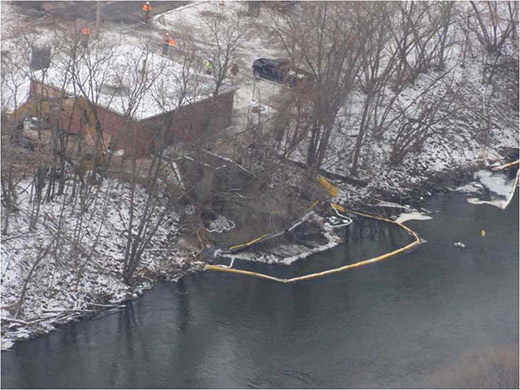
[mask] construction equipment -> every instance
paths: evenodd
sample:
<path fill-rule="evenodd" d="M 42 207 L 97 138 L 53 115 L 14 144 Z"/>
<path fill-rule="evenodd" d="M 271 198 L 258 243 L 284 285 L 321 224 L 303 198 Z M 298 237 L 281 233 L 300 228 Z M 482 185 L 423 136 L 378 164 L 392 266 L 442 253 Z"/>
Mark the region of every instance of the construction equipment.
<path fill-rule="evenodd" d="M 8 129 L 15 125 L 17 126 L 21 126 L 26 118 L 37 118 L 41 122 L 45 123 L 49 123 L 50 116 L 53 111 L 57 111 L 50 101 L 46 100 L 41 101 L 37 100 L 31 98 L 30 100 L 23 104 L 18 107 L 10 116 L 7 123 Z"/>
<path fill-rule="evenodd" d="M 106 145 L 111 141 L 105 137 L 101 130 L 101 126 L 95 112 L 86 98 L 82 96 L 77 98 L 71 98 L 59 99 L 55 98 L 43 99 L 39 99 L 31 98 L 15 110 L 11 115 L 7 123 L 9 127 L 15 125 L 15 118 L 18 126 L 24 123 L 25 118 L 36 118 L 40 123 L 41 128 L 46 128 L 57 115 L 61 115 L 64 123 L 78 110 L 81 118 L 83 118 L 87 126 L 87 134 L 89 137 L 89 143 L 94 146 L 94 151 L 86 153 L 82 157 L 80 166 L 86 171 L 93 169 L 94 155 L 96 160 L 96 166 L 99 167 L 104 164 L 107 150 Z M 61 101 L 61 111 L 60 108 L 60 99 Z"/>
<path fill-rule="evenodd" d="M 326 179 L 323 176 L 319 175 L 318 176 L 318 182 L 329 192 L 332 197 L 336 197 L 338 194 L 338 188 L 332 184 Z"/>
<path fill-rule="evenodd" d="M 102 132 L 101 125 L 95 111 L 91 106 L 90 102 L 84 96 L 79 96 L 71 106 L 67 104 L 63 106 L 72 114 L 74 109 L 79 109 L 82 117 L 84 119 L 87 126 L 87 133 L 90 138 L 90 142 L 94 149 L 92 152 L 85 153 L 82 157 L 81 167 L 87 171 L 92 170 L 96 167 L 100 167 L 104 165 L 107 151 L 107 147 L 106 145 L 110 143 L 110 139 L 105 136 Z"/>

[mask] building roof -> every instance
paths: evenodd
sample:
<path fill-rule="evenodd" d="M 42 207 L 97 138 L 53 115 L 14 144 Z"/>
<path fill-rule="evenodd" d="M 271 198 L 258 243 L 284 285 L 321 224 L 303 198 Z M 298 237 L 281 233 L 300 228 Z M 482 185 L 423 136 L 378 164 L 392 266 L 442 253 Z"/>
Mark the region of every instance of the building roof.
<path fill-rule="evenodd" d="M 100 48 L 94 45 L 87 54 L 80 54 L 75 62 L 70 57 L 60 52 L 53 56 L 49 69 L 35 72 L 35 80 L 65 92 L 72 96 L 84 95 L 95 104 L 124 116 L 128 116 L 137 121 L 146 119 L 172 111 L 179 107 L 211 97 L 216 84 L 211 76 L 198 73 L 193 69 L 184 68 L 169 57 L 160 55 L 129 45 Z M 229 85 L 224 85 L 220 92 L 225 92 L 231 89 Z"/>

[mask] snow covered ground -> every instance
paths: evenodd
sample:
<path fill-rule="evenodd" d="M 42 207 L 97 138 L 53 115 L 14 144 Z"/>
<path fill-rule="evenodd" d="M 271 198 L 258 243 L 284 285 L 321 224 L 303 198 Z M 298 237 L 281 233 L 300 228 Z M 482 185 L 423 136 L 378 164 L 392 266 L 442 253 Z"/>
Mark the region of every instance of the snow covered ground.
<path fill-rule="evenodd" d="M 176 279 L 189 268 L 187 259 L 191 256 L 191 252 L 178 248 L 179 216 L 175 211 L 168 211 L 150 244 L 143 254 L 140 264 L 135 274 L 136 286 L 131 287 L 124 283 L 121 273 L 125 254 L 127 230 L 129 221 L 130 191 L 129 185 L 114 179 L 106 179 L 98 189 L 87 211 L 82 211 L 81 202 L 75 200 L 69 195 L 62 196 L 41 205 L 40 216 L 35 227 L 31 229 L 31 214 L 35 205 L 30 202 L 31 181 L 20 182 L 17 204 L 18 211 L 9 215 L 8 233 L 2 235 L 0 250 L 2 258 L 1 290 L 2 306 L 2 333 L 4 339 L 22 339 L 52 330 L 54 326 L 80 316 L 87 315 L 106 307 L 117 307 L 118 302 L 137 297 L 138 292 L 148 288 L 160 277 Z M 138 187 L 134 209 L 137 219 L 144 208 L 146 194 L 144 189 Z M 155 215 L 163 211 L 167 203 L 165 199 Z M 27 288 L 24 301 L 20 300 L 25 283 Z M 2 216 L 5 222 L 5 208 L 2 208 Z M 134 222 L 133 235 L 138 231 Z"/>
<path fill-rule="evenodd" d="M 398 218 L 394 221 L 396 222 L 401 223 L 412 220 L 430 220 L 433 218 L 432 217 L 415 211 L 415 212 L 404 213 L 400 214 Z"/>
<path fill-rule="evenodd" d="M 492 124 L 489 145 L 484 148 L 476 136 L 482 125 L 470 110 L 466 110 L 465 114 L 445 120 L 435 134 L 425 142 L 421 150 L 407 155 L 400 165 L 393 166 L 389 160 L 391 139 L 396 129 L 392 130 L 381 140 L 368 136 L 364 146 L 366 153 L 362 154 L 360 177 L 370 182 L 365 192 L 383 191 L 401 193 L 434 175 L 449 172 L 454 169 L 466 168 L 501 161 L 501 150 L 506 147 L 518 148 L 519 142 L 518 124 L 505 116 L 496 115 Z M 338 133 L 332 143 L 328 156 L 330 163 L 323 168 L 333 172 L 348 174 L 352 144 L 352 141 Z M 479 89 L 482 69 L 476 62 L 464 68 L 457 68 L 453 76 L 456 82 L 463 83 L 464 87 L 461 92 L 473 98 L 474 110 L 480 110 L 481 96 L 472 96 L 473 91 Z M 405 90 L 399 100 L 407 102 L 437 75 L 433 74 L 422 75 L 414 85 Z M 360 108 L 354 108 L 359 104 L 354 102 L 354 107 L 344 126 L 345 129 L 356 129 L 359 123 Z M 492 101 L 493 106 L 500 106 L 500 101 Z M 439 91 L 435 89 L 432 93 L 433 97 Z M 350 190 L 346 185 L 346 191 Z"/>

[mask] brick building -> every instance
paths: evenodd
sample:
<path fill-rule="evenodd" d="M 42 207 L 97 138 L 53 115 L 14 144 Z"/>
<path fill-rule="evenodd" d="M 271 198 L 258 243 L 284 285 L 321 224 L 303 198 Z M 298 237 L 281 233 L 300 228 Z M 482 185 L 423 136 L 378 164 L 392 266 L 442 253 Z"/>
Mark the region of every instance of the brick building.
<path fill-rule="evenodd" d="M 210 77 L 197 74 L 193 81 L 197 87 L 190 87 L 191 95 L 187 95 L 180 105 L 175 98 L 177 85 L 166 75 L 178 70 L 175 63 L 160 56 L 148 54 L 145 64 L 147 68 L 147 76 L 152 77 L 157 87 L 151 87 L 144 93 L 136 109 L 132 110 L 132 104 L 125 92 L 138 82 L 138 74 L 131 77 L 121 78 L 121 62 L 112 64 L 108 71 L 115 73 L 108 78 L 104 72 L 105 78 L 99 91 L 94 94 L 89 90 L 78 88 L 78 79 L 86 85 L 94 85 L 86 77 L 81 81 L 81 76 L 67 82 L 59 66 L 52 66 L 45 71 L 45 76 L 37 77 L 31 80 L 29 99 L 39 98 L 46 99 L 58 99 L 64 94 L 64 107 L 73 108 L 63 110 L 62 117 L 63 127 L 72 134 L 87 135 L 87 117 L 80 107 L 74 104 L 75 96 L 95 96 L 95 110 L 106 144 L 111 146 L 112 150 L 124 150 L 126 155 L 135 153 L 137 157 L 142 157 L 152 152 L 159 144 L 166 146 L 181 142 L 188 143 L 196 142 L 204 136 L 204 132 L 217 132 L 231 125 L 234 90 L 225 84 L 217 96 L 212 95 L 214 84 Z M 124 57 L 128 60 L 129 50 L 135 54 L 136 48 L 119 48 L 118 58 Z M 117 83 L 110 83 L 114 78 L 117 75 Z M 189 89 L 185 88 L 183 94 Z M 159 140 L 164 135 L 164 140 Z"/>

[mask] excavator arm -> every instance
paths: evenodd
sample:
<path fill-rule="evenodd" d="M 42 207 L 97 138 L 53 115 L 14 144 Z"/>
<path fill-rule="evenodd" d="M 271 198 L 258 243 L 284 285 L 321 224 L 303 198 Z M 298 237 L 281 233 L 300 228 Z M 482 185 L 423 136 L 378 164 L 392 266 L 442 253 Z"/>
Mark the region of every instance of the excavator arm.
<path fill-rule="evenodd" d="M 105 161 L 105 156 L 107 152 L 107 144 L 110 144 L 110 138 L 103 134 L 99 119 L 88 100 L 82 96 L 77 98 L 76 99 L 76 105 L 85 121 L 87 125 L 87 130 L 90 140 L 96 149 L 94 150 L 98 167 L 102 165 Z M 85 169 L 90 170 L 94 167 L 92 155 L 87 155 L 85 161 Z"/>
<path fill-rule="evenodd" d="M 90 104 L 86 98 L 82 96 L 76 99 L 76 103 L 81 112 L 84 119 L 87 124 L 87 128 L 88 134 L 93 145 L 96 145 L 96 140 L 99 139 L 98 152 L 104 155 L 107 151 L 106 145 L 110 143 L 110 138 L 103 134 L 100 122 L 96 114 L 92 108 Z"/>
<path fill-rule="evenodd" d="M 86 170 L 90 170 L 94 167 L 93 160 L 95 154 L 98 168 L 104 163 L 105 155 L 107 151 L 106 145 L 110 143 L 110 138 L 105 136 L 102 132 L 101 126 L 98 118 L 87 98 L 82 96 L 75 99 L 64 99 L 61 105 L 63 110 L 62 114 L 69 117 L 73 115 L 75 110 L 79 110 L 79 114 L 84 118 L 87 125 L 87 132 L 90 140 L 95 149 L 95 153 L 89 153 L 84 159 L 83 165 Z M 53 112 L 57 111 L 56 99 L 49 99 L 43 100 L 30 98 L 27 102 L 19 106 L 10 117 L 7 123 L 9 127 L 15 125 L 15 121 L 21 124 L 26 117 L 36 117 L 40 120 L 48 120 Z"/>

